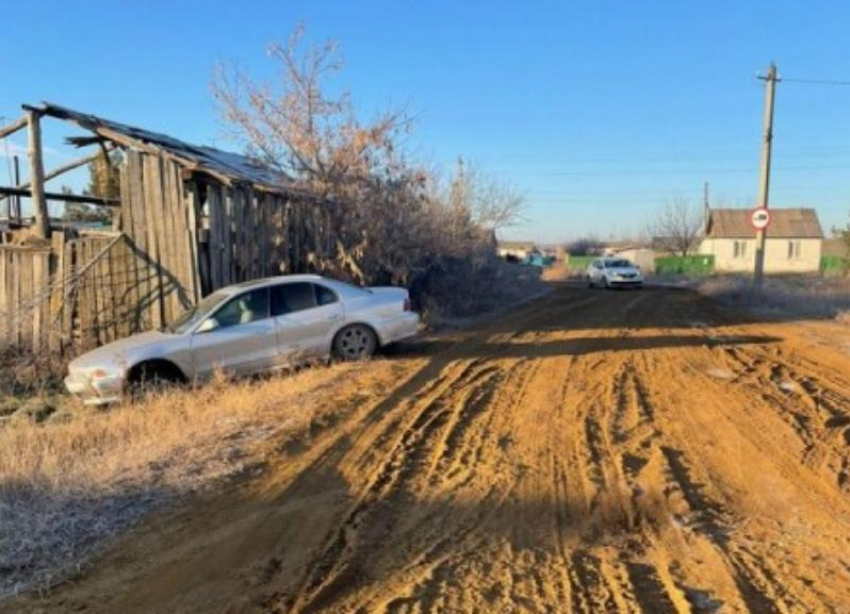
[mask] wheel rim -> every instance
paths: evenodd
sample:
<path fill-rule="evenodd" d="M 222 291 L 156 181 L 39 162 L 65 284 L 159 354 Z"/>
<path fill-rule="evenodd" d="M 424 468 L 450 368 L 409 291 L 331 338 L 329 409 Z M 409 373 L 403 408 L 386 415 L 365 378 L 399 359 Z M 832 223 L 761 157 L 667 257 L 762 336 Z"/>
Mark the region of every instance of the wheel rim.
<path fill-rule="evenodd" d="M 347 357 L 354 358 L 358 358 L 367 354 L 370 346 L 370 338 L 367 332 L 358 327 L 353 327 L 343 331 L 340 340 L 340 348 L 343 354 Z"/>

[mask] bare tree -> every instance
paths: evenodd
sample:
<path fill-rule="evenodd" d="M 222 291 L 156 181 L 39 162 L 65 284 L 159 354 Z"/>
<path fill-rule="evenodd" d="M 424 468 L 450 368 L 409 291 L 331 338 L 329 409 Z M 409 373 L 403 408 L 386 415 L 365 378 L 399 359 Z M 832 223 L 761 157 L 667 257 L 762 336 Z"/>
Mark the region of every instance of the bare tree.
<path fill-rule="evenodd" d="M 488 231 L 494 232 L 516 224 L 524 219 L 525 198 L 511 186 L 488 174 L 475 164 L 465 164 L 462 158 L 458 158 L 456 171 L 452 179 L 448 195 L 444 197 L 451 208 L 464 210 L 472 222 Z"/>
<path fill-rule="evenodd" d="M 845 244 L 845 248 L 847 251 L 847 253 L 850 253 L 850 221 L 844 229 L 837 230 L 833 230 L 835 235 L 843 240 Z"/>
<path fill-rule="evenodd" d="M 228 135 L 243 144 L 249 155 L 293 178 L 304 188 L 323 198 L 318 201 L 334 242 L 335 256 L 309 260 L 311 268 L 371 284 L 402 283 L 424 296 L 466 296 L 472 301 L 496 287 L 494 269 L 502 265 L 495 256 L 494 231 L 516 220 L 523 200 L 516 192 L 478 172 L 460 173 L 446 190 L 437 173 L 408 161 L 402 142 L 413 122 L 403 109 L 385 111 L 366 123 L 357 116 L 349 92 L 337 93 L 327 82 L 342 70 L 343 61 L 335 42 L 305 48 L 303 26 L 299 26 L 284 45 L 272 45 L 268 53 L 278 69 L 273 81 L 258 81 L 237 65 L 217 65 L 210 86 Z"/>
<path fill-rule="evenodd" d="M 332 41 L 313 47 L 303 47 L 304 27 L 298 26 L 284 45 L 274 44 L 268 52 L 278 69 L 275 82 L 257 81 L 237 65 L 217 65 L 211 83 L 211 89 L 230 136 L 243 144 L 250 155 L 294 178 L 306 189 L 323 198 L 321 205 L 335 230 L 338 256 L 349 274 L 364 280 L 375 276 L 368 271 L 369 259 L 383 258 L 384 265 L 400 271 L 403 254 L 385 252 L 393 246 L 381 239 L 391 233 L 400 241 L 422 221 L 412 219 L 419 215 L 428 175 L 421 169 L 408 166 L 399 143 L 400 137 L 410 128 L 411 120 L 403 110 L 385 111 L 371 122 L 362 122 L 356 114 L 348 91 L 331 96 L 327 81 L 342 70 L 343 62 L 336 44 Z M 408 244 L 411 253 L 418 251 Z"/>
<path fill-rule="evenodd" d="M 391 175 L 402 167 L 397 150 L 396 138 L 410 126 L 410 119 L 402 109 L 382 112 L 374 121 L 363 123 L 356 117 L 349 92 L 343 91 L 335 96 L 328 94 L 327 80 L 339 73 L 344 64 L 336 42 L 329 41 L 320 46 L 302 49 L 305 30 L 302 25 L 297 27 L 284 45 L 270 45 L 268 52 L 279 68 L 275 82 L 256 81 L 237 65 L 216 65 L 211 87 L 221 117 L 229 128 L 229 135 L 244 143 L 249 153 L 272 166 L 310 184 L 311 188 L 325 195 L 344 195 L 352 186 L 378 170 Z"/>
<path fill-rule="evenodd" d="M 704 230 L 704 211 L 702 207 L 691 205 L 687 199 L 677 198 L 658 211 L 647 230 L 654 244 L 669 252 L 683 257 L 689 255 L 697 246 Z"/>

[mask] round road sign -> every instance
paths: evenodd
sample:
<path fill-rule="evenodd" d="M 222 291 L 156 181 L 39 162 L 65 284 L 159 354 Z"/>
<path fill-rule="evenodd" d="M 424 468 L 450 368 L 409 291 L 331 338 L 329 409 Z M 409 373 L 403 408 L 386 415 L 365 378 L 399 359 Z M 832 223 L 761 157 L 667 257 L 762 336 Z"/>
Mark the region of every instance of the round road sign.
<path fill-rule="evenodd" d="M 759 207 L 752 210 L 750 216 L 750 222 L 753 228 L 757 230 L 764 230 L 770 225 L 770 213 L 768 209 Z"/>

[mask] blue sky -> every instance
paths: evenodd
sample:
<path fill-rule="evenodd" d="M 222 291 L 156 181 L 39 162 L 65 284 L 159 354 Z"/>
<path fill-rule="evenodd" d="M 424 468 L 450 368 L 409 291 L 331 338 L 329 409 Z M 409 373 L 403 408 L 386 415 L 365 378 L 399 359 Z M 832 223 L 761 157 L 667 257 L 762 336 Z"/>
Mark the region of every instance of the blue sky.
<path fill-rule="evenodd" d="M 179 136 L 190 141 L 232 148 L 221 136 L 208 87 L 212 67 L 218 60 L 236 60 L 261 77 L 273 69 L 264 51 L 269 42 L 283 39 L 300 20 L 307 24 L 309 40 L 337 39 L 344 53 L 347 68 L 340 79 L 366 116 L 389 105 L 406 105 L 418 119 L 408 144 L 417 157 L 448 169 L 459 154 L 521 191 L 528 201 L 527 220 L 504 235 L 552 242 L 592 233 L 603 238 L 638 233 L 659 206 L 678 196 L 700 202 L 704 180 L 710 182 L 713 201 L 736 206 L 750 206 L 756 197 L 764 87 L 754 76 L 774 59 L 787 82 L 778 84 L 772 206 L 816 206 L 825 229 L 848 222 L 850 203 L 850 87 L 792 83 L 790 78 L 850 81 L 850 56 L 847 52 L 848 2 L 609 1 L 464 3 L 443 1 L 283 2 L 115 1 L 7 2 L 3 10 L 6 27 L 0 49 L 0 116 L 17 117 L 20 102 L 52 101 Z M 47 126 L 48 166 L 75 154 L 62 144 L 63 127 Z M 0 145 L 0 184 L 9 183 L 3 150 Z M 24 144 L 20 136 L 9 140 L 13 151 Z"/>

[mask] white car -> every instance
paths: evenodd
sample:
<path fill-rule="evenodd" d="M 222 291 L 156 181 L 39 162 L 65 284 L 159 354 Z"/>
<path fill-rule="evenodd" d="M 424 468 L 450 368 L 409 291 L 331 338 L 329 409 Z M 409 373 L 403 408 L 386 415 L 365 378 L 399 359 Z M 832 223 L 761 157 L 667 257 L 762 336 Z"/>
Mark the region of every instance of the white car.
<path fill-rule="evenodd" d="M 632 287 L 641 288 L 644 280 L 639 267 L 626 259 L 618 257 L 608 257 L 593 260 L 587 269 L 587 280 L 589 287 L 601 286 L 606 288 L 625 287 Z"/>
<path fill-rule="evenodd" d="M 361 288 L 313 275 L 290 275 L 247 282 L 216 290 L 163 330 L 146 332 L 113 342 L 83 355 L 71 362 L 65 383 L 67 390 L 89 404 L 104 404 L 118 401 L 131 387 L 166 382 L 193 382 L 206 380 L 218 369 L 236 375 L 245 375 L 283 368 L 333 354 L 348 360 L 362 359 L 371 355 L 377 348 L 414 335 L 419 331 L 419 315 L 412 311 L 408 291 L 402 288 L 386 287 Z"/>

